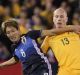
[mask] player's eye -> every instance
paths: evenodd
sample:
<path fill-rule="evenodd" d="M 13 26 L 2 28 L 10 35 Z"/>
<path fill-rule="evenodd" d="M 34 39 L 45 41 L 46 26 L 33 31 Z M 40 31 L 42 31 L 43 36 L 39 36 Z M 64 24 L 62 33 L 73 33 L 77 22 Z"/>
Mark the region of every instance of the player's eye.
<path fill-rule="evenodd" d="M 58 15 L 54 16 L 57 18 L 58 18 Z"/>
<path fill-rule="evenodd" d="M 10 31 L 13 32 L 15 32 L 15 30 Z"/>
<path fill-rule="evenodd" d="M 11 33 L 8 31 L 5 33 L 8 35 Z"/>
<path fill-rule="evenodd" d="M 62 15 L 60 15 L 60 18 L 64 18 L 64 16 Z"/>

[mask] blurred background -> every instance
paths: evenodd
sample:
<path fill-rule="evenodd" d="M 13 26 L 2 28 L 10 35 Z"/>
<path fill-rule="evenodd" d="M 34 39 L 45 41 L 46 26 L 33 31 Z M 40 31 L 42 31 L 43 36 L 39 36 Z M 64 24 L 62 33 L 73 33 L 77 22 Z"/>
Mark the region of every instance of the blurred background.
<path fill-rule="evenodd" d="M 45 29 L 49 29 L 53 28 L 54 25 L 53 24 L 52 17 L 53 19 L 53 12 L 56 8 L 60 7 L 64 8 L 68 15 L 68 23 L 66 24 L 71 25 L 80 25 L 80 0 L 0 0 L 0 28 L 2 23 L 2 22 L 11 18 L 15 18 L 19 23 L 19 26 L 22 34 L 24 34 L 28 32 L 30 30 L 36 30 Z M 8 60 L 11 56 L 10 52 L 9 51 L 10 48 L 9 47 L 11 42 L 7 39 L 4 40 L 5 37 L 1 31 L 0 29 L 0 34 L 1 34 L 0 36 L 3 36 L 0 41 L 0 61 Z M 40 44 L 41 44 L 42 40 L 43 39 L 38 39 Z M 52 63 L 52 59 L 54 58 L 50 57 L 49 59 Z M 19 75 L 20 75 L 20 71 L 19 67 L 20 69 L 19 65 L 17 69 L 19 70 Z M 15 72 L 13 72 L 13 74 L 14 75 L 16 75 Z M 1 75 L 5 75 L 6 74 L 1 74 L 1 71 L 0 73 Z M 13 71 L 14 71 L 15 67 L 11 69 L 13 69 Z M 7 74 L 7 75 L 11 75 L 9 74 L 11 73 Z M 6 73 L 8 73 L 7 71 Z M 17 74 L 17 75 L 18 75 L 18 72 Z"/>
<path fill-rule="evenodd" d="M 61 7 L 65 9 L 68 14 L 69 19 L 68 20 L 68 24 L 74 24 L 72 25 L 78 24 L 79 26 L 80 22 L 80 2 L 79 2 L 80 0 L 0 0 L 0 24 L 7 19 L 14 18 L 15 18 L 19 21 L 21 30 L 22 34 L 23 33 L 27 32 L 27 30 L 32 29 L 44 29 L 48 28 L 48 29 L 52 28 L 53 24 L 52 19 L 52 13 L 56 8 Z"/>

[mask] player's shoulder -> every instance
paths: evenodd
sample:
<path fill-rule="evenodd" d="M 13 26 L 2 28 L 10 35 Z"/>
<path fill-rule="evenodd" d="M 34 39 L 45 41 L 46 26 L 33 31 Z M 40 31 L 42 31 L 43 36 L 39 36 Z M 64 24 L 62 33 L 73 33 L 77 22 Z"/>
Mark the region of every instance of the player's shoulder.
<path fill-rule="evenodd" d="M 54 40 L 61 39 L 66 37 L 67 38 L 72 38 L 73 37 L 78 38 L 79 36 L 77 33 L 73 32 L 65 32 L 65 33 L 58 35 L 54 38 Z"/>
<path fill-rule="evenodd" d="M 49 41 L 50 40 L 50 36 L 46 36 L 44 40 Z"/>
<path fill-rule="evenodd" d="M 56 36 L 46 36 L 45 39 L 51 39 L 55 37 Z"/>
<path fill-rule="evenodd" d="M 53 40 L 55 36 L 46 36 L 44 40 L 44 42 L 46 42 L 50 43 L 52 40 L 53 42 Z"/>
<path fill-rule="evenodd" d="M 25 37 L 25 38 L 30 36 L 31 34 L 31 32 L 29 30 L 26 34 L 22 34 L 21 37 L 21 38 Z"/>

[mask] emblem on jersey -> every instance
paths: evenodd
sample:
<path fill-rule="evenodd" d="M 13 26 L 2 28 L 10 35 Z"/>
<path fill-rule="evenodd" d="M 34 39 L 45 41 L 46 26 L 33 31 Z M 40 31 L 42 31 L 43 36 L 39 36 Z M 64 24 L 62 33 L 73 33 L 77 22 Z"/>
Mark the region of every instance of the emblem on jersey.
<path fill-rule="evenodd" d="M 26 42 L 26 37 L 24 36 L 20 38 L 22 39 L 21 40 L 24 45 Z"/>
<path fill-rule="evenodd" d="M 16 52 L 18 49 L 15 49 Z"/>
<path fill-rule="evenodd" d="M 48 73 L 44 73 L 44 75 L 50 75 Z"/>

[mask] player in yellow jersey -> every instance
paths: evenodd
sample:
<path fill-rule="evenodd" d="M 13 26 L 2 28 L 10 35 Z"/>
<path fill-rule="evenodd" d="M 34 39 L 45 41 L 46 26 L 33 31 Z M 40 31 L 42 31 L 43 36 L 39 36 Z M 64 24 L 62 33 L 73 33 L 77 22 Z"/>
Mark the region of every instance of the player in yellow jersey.
<path fill-rule="evenodd" d="M 55 56 L 58 62 L 58 64 L 59 68 L 58 66 L 58 71 L 57 75 L 80 75 L 80 39 L 79 35 L 73 32 L 65 32 L 65 33 L 58 35 L 49 37 L 48 35 L 43 42 L 42 46 L 41 47 L 44 53 L 47 53 L 49 48 L 51 48 L 53 53 L 54 53 Z M 62 28 L 66 26 L 67 21 L 68 17 L 67 19 L 67 13 L 61 8 L 59 8 L 55 10 L 53 14 L 53 21 L 56 29 L 57 28 Z"/>

